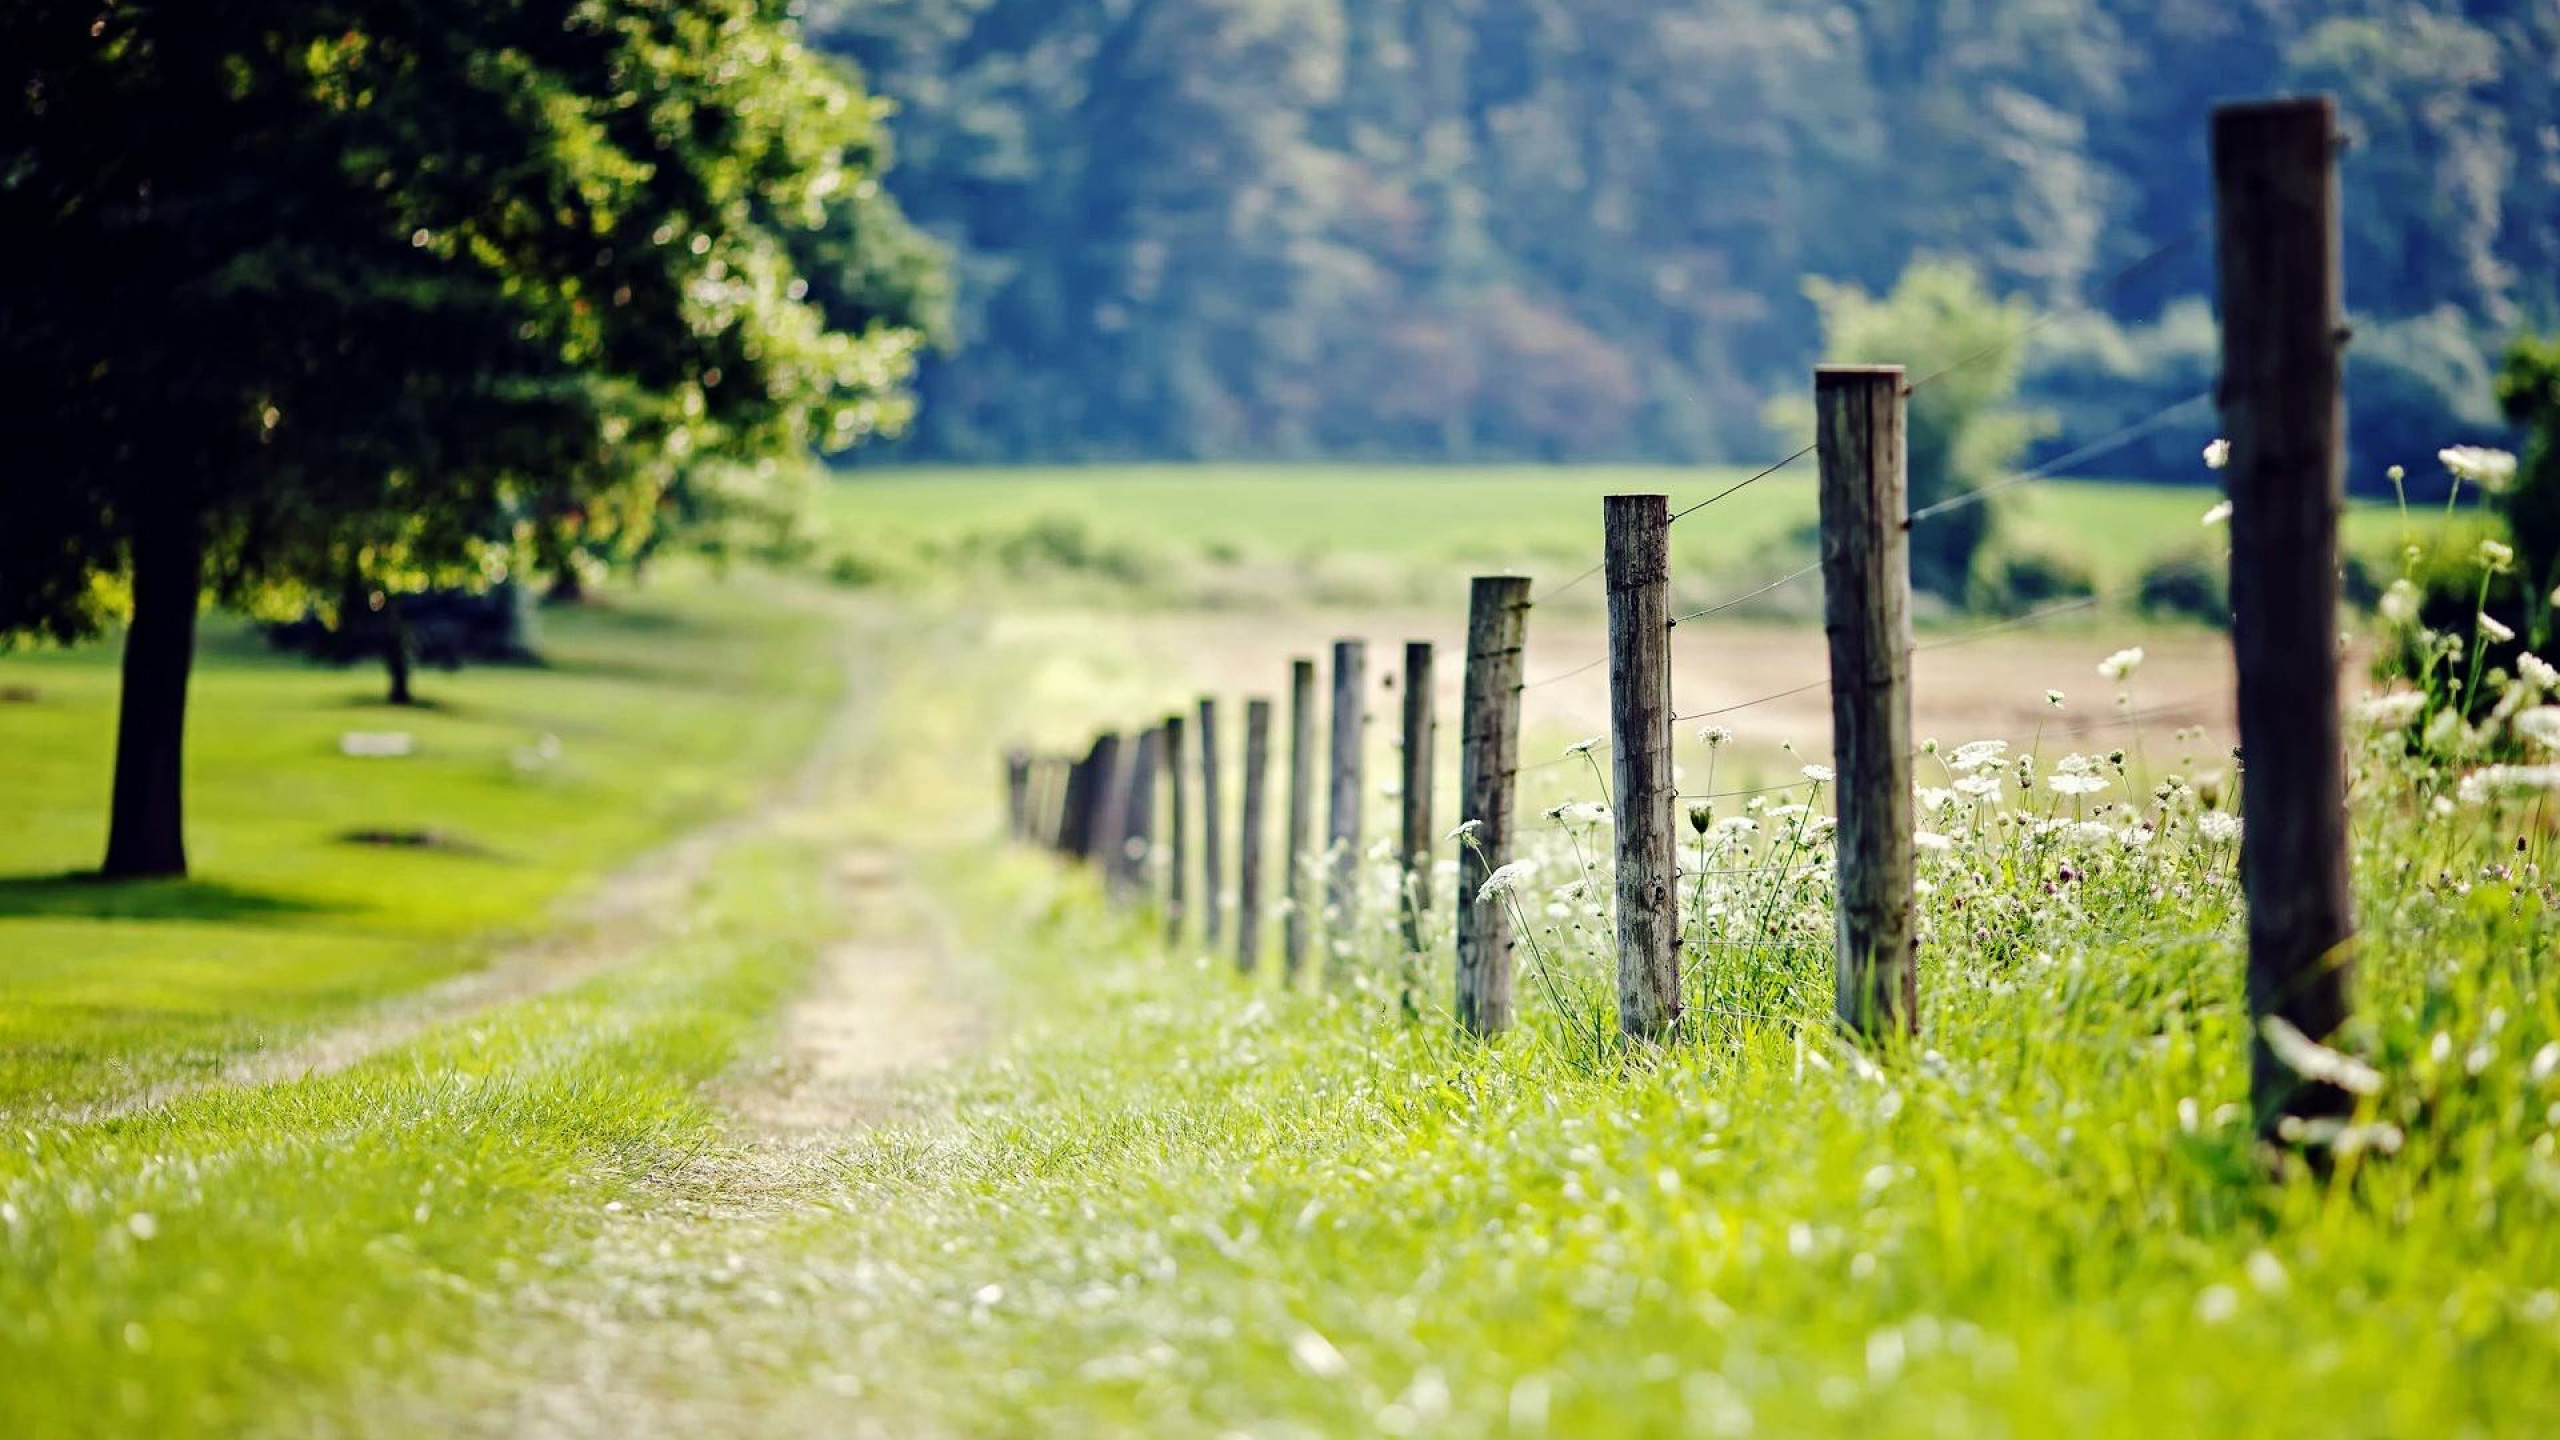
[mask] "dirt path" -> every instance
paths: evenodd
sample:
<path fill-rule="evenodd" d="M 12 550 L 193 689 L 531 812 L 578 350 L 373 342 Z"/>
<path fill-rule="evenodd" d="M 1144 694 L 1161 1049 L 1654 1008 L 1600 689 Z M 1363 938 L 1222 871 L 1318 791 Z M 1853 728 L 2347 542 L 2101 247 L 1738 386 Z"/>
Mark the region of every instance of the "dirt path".
<path fill-rule="evenodd" d="M 217 1075 L 168 1081 L 53 1113 L 55 1118 L 79 1124 L 147 1112 L 216 1086 L 251 1088 L 337 1072 L 411 1041 L 436 1026 L 563 989 L 627 961 L 682 927 L 717 857 L 741 839 L 781 825 L 820 801 L 829 778 L 877 722 L 870 688 L 849 679 L 845 698 L 800 766 L 752 807 L 663 843 L 567 903 L 557 920 L 532 937 L 502 947 L 481 967 L 376 1005 L 352 1020 L 233 1058 Z"/>

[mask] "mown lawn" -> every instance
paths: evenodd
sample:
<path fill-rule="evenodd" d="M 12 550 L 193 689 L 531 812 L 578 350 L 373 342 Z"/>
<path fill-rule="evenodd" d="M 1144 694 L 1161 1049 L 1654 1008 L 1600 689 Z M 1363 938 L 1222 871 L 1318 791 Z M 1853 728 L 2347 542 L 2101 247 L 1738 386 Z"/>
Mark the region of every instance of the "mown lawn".
<path fill-rule="evenodd" d="M 749 801 L 808 740 L 842 684 L 824 596 L 768 578 L 723 583 L 681 570 L 541 620 L 546 666 L 422 674 L 426 709 L 387 708 L 377 670 L 334 671 L 271 655 L 236 619 L 212 618 L 191 694 L 187 786 L 192 876 L 186 882 L 105 887 L 83 877 L 103 851 L 117 684 L 113 643 L 0 657 L 0 806 L 0 1111 L 77 1105 L 213 1072 L 234 1055 L 477 965 L 504 933 L 536 925 L 555 901 L 680 827 Z M 356 759 L 339 752 L 347 732 L 407 732 L 413 755 Z M 360 832 L 435 836 L 435 847 L 357 843 Z"/>

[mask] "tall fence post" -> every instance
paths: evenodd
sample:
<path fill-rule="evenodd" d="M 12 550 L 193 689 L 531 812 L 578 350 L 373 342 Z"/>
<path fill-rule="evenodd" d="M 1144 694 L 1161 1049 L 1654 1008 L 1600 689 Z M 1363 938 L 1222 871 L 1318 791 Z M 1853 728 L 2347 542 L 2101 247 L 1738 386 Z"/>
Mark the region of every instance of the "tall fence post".
<path fill-rule="evenodd" d="M 1668 1036 L 1681 1017 L 1673 816 L 1676 798 L 1670 747 L 1669 511 L 1665 495 L 1604 496 L 1604 568 L 1607 600 L 1616 853 L 1615 882 L 1621 1032 L 1632 1039 L 1650 1041 Z"/>
<path fill-rule="evenodd" d="M 1028 751 L 1016 748 L 1007 752 L 1005 759 L 1007 821 L 1009 837 L 1018 842 L 1028 838 L 1030 821 L 1032 761 Z"/>
<path fill-rule="evenodd" d="M 1404 653 L 1400 791 L 1400 898 L 1405 942 L 1409 953 L 1420 954 L 1424 948 L 1424 930 L 1430 905 L 1434 768 L 1436 737 L 1434 647 L 1427 641 L 1407 642 Z"/>
<path fill-rule="evenodd" d="M 1245 747 L 1239 834 L 1240 867 L 1237 879 L 1236 962 L 1240 972 L 1250 974 L 1258 965 L 1262 936 L 1262 911 L 1263 851 L 1266 827 L 1266 801 L 1270 740 L 1271 702 L 1255 697 L 1247 701 Z"/>
<path fill-rule="evenodd" d="M 1120 769 L 1126 772 L 1123 821 L 1108 872 L 1115 878 L 1114 892 L 1124 901 L 1147 898 L 1155 844 L 1156 798 L 1156 774 L 1162 763 L 1163 735 L 1159 728 L 1150 728 L 1136 735 L 1130 755 Z"/>
<path fill-rule="evenodd" d="M 2262 1134 L 2285 1139 L 2286 1123 L 2347 1115 L 2355 1098 L 2336 1085 L 2297 1074 L 2271 1048 L 2267 1031 L 2285 1025 L 2314 1042 L 2329 1043 L 2349 1017 L 2354 921 L 2347 846 L 2337 653 L 2338 529 L 2343 480 L 2343 326 L 2335 118 L 2330 100 L 2319 97 L 2220 106 L 2210 122 L 2224 351 L 2219 403 L 2230 451 L 2225 476 L 2232 508 L 2230 580 L 2243 782 L 2241 872 L 2249 910 L 2247 990 L 2252 1019 L 2251 1093 Z"/>
<path fill-rule="evenodd" d="M 1308 850 L 1313 825 L 1316 746 L 1315 661 L 1299 657 L 1291 662 L 1291 744 L 1284 887 L 1288 905 L 1283 927 L 1284 977 L 1293 984 L 1303 969 L 1310 930 L 1309 915 L 1313 898 L 1308 892 Z"/>
<path fill-rule="evenodd" d="M 1459 842 L 1456 896 L 1456 1017 L 1461 1030 L 1480 1037 L 1506 1031 L 1513 1022 L 1512 929 L 1508 910 L 1499 898 L 1479 903 L 1477 897 L 1491 871 L 1511 861 L 1523 655 L 1530 581 L 1520 576 L 1475 577 L 1471 586 L 1461 711 L 1461 746 L 1458 801 L 1461 826 L 1475 829 Z"/>
<path fill-rule="evenodd" d="M 1097 737 L 1086 759 L 1087 777 L 1079 808 L 1077 857 L 1097 864 L 1107 876 L 1119 851 L 1118 846 L 1127 803 L 1122 783 L 1126 768 L 1122 763 L 1123 739 L 1118 732 L 1105 731 Z"/>
<path fill-rule="evenodd" d="M 1213 698 L 1201 697 L 1197 703 L 1197 742 L 1201 796 L 1202 886 L 1199 897 L 1204 945 L 1214 950 L 1221 938 L 1226 903 L 1226 883 L 1223 857 L 1220 755 L 1217 740 L 1217 704 Z"/>
<path fill-rule="evenodd" d="M 1365 643 L 1354 638 L 1334 643 L 1327 839 L 1327 853 L 1330 861 L 1327 906 L 1330 918 L 1327 968 L 1340 959 L 1352 936 L 1356 918 L 1364 761 Z"/>
<path fill-rule="evenodd" d="M 1823 366 L 1815 371 L 1820 534 L 1836 772 L 1838 897 L 1835 906 L 1835 999 L 1839 1021 L 1865 1038 L 1916 1033 L 1918 1019 L 1913 905 L 1915 809 L 1911 775 L 1910 620 L 1904 372 L 1900 366 Z"/>
<path fill-rule="evenodd" d="M 1040 822 L 1040 837 L 1052 850 L 1063 852 L 1066 845 L 1066 820 L 1069 798 L 1078 761 L 1072 756 L 1052 755 L 1046 761 L 1044 767 L 1047 777 Z"/>
<path fill-rule="evenodd" d="M 1187 820 L 1188 758 L 1185 741 L 1188 722 L 1178 712 L 1167 717 L 1161 727 L 1165 772 L 1169 787 L 1166 840 L 1167 875 L 1165 929 L 1168 943 L 1179 943 L 1186 921 L 1188 894 Z"/>

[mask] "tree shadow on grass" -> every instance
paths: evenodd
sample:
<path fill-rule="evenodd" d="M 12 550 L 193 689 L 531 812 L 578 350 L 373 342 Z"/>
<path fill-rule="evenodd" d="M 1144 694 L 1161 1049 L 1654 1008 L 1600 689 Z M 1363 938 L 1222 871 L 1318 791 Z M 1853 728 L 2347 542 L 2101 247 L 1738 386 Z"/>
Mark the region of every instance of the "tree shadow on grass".
<path fill-rule="evenodd" d="M 327 907 L 301 900 L 254 891 L 216 881 L 185 879 L 110 882 L 91 872 L 70 872 L 48 875 L 0 876 L 0 918 L 51 918 L 195 922 L 220 922 L 324 913 Z"/>

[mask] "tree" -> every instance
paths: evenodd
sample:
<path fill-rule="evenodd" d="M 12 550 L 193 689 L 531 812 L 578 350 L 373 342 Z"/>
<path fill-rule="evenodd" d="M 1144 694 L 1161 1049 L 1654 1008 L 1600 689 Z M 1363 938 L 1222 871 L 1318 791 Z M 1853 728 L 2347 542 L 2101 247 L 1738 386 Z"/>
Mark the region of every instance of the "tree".
<path fill-rule="evenodd" d="M 352 0 L 279 7 L 224 0 L 181 6 L 27 0 L 0 13 L 15 98 L 0 124 L 0 220 L 15 262 L 0 292 L 0 381 L 22 405 L 21 480 L 0 497 L 0 633 L 72 640 L 128 615 L 106 875 L 184 874 L 181 786 L 185 699 L 200 597 L 270 606 L 430 577 L 477 577 L 574 518 L 642 536 L 684 464 L 849 443 L 903 422 L 914 335 L 887 304 L 851 330 L 811 293 L 805 235 L 872 201 L 879 110 L 836 67 L 802 47 L 777 0 L 402 3 Z"/>
<path fill-rule="evenodd" d="M 1836 363 L 1902 363 L 1914 385 L 1906 416 L 1909 505 L 1914 512 L 1973 492 L 2006 473 L 2048 422 L 2014 405 L 2034 310 L 2020 299 L 1994 299 L 1971 268 L 1950 261 L 1917 261 L 1887 294 L 1875 297 L 1853 285 L 1808 280 L 1806 290 L 1822 316 L 1823 358 Z M 1913 528 L 1910 553 L 1914 587 L 1953 601 L 1964 597 L 1976 554 L 1992 532 L 1995 511 L 1987 502 L 1948 510 Z M 1789 410 L 1792 430 L 1810 429 L 1810 410 Z"/>
<path fill-rule="evenodd" d="M 2497 383 L 2499 399 L 2509 416 L 2527 432 L 2527 442 L 2513 486 L 2502 501 L 2514 540 L 2523 587 L 2536 609 L 2560 581 L 2560 337 L 2519 337 L 2509 352 Z"/>

